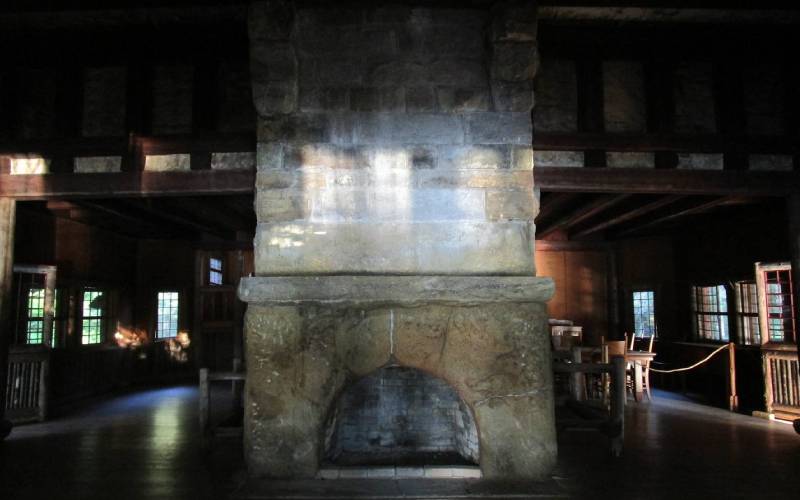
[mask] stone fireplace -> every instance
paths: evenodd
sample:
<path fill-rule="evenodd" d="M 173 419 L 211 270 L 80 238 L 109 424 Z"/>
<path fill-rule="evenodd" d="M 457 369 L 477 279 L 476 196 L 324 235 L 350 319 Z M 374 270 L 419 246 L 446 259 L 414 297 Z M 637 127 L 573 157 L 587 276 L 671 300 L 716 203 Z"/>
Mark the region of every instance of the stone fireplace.
<path fill-rule="evenodd" d="M 242 280 L 239 295 L 247 303 L 245 453 L 251 474 L 255 476 L 313 478 L 323 462 L 361 456 L 370 464 L 438 450 L 478 463 L 485 478 L 537 478 L 550 472 L 556 455 L 551 374 L 545 303 L 553 293 L 552 280 L 536 277 L 533 261 L 535 200 L 531 142 L 532 80 L 536 69 L 535 10 L 526 2 L 486 3 L 484 7 L 457 9 L 420 6 L 323 7 L 316 3 L 273 1 L 254 4 L 250 12 L 251 64 L 254 102 L 259 114 L 256 207 L 258 223 L 255 245 L 256 276 Z M 422 401 L 436 391 L 441 418 L 422 418 Z M 392 427 L 379 413 L 392 409 L 405 424 Z M 379 399 L 370 405 L 356 404 L 360 395 Z M 381 392 L 376 386 L 390 381 L 399 387 Z M 433 426 L 418 433 L 417 425 Z"/>

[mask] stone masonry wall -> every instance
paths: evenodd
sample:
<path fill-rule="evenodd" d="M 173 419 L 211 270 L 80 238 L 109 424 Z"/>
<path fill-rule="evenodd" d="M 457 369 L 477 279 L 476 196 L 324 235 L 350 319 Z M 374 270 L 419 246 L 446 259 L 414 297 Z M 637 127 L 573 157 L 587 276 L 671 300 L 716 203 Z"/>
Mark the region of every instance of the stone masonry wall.
<path fill-rule="evenodd" d="M 272 1 L 255 4 L 250 13 L 251 63 L 254 102 L 259 115 L 257 201 L 256 272 L 260 275 L 359 273 L 444 274 L 534 274 L 532 257 L 536 208 L 533 192 L 530 110 L 533 104 L 532 80 L 536 70 L 535 9 L 528 3 L 498 5 L 491 9 L 453 9 L 416 7 L 330 8 L 305 6 L 302 2 Z"/>

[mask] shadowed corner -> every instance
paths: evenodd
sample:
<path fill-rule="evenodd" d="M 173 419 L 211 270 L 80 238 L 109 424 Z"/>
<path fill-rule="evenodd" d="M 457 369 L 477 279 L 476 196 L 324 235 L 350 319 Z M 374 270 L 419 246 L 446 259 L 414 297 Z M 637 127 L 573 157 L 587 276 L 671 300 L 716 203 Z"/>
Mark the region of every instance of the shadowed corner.
<path fill-rule="evenodd" d="M 10 435 L 13 426 L 11 422 L 7 420 L 3 419 L 4 420 L 0 420 L 0 442 Z"/>

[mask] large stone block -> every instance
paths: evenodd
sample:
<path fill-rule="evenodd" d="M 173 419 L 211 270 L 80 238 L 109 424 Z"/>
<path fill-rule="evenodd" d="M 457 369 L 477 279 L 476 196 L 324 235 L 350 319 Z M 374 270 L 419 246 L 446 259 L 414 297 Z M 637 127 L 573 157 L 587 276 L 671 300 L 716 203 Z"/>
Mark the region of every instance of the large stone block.
<path fill-rule="evenodd" d="M 528 112 L 534 107 L 534 98 L 533 81 L 528 80 L 516 82 L 509 82 L 496 80 L 492 82 L 491 89 L 492 97 L 495 111 Z"/>
<path fill-rule="evenodd" d="M 467 133 L 466 142 L 476 144 L 509 144 L 530 145 L 532 141 L 532 125 L 529 113 L 472 113 L 467 116 Z"/>
<path fill-rule="evenodd" d="M 514 43 L 516 42 L 496 42 L 493 46 L 491 73 L 493 79 L 505 81 L 524 81 L 533 79 L 537 71 L 539 60 L 538 52 L 536 43 L 532 42 Z"/>
<path fill-rule="evenodd" d="M 503 145 L 479 145 L 477 146 L 443 146 L 439 148 L 439 167 L 442 169 L 453 170 L 466 169 L 501 169 L 508 168 L 511 162 L 510 153 L 510 147 Z"/>
<path fill-rule="evenodd" d="M 437 90 L 437 98 L 439 109 L 448 112 L 461 112 L 490 111 L 492 108 L 492 100 L 489 91 L 485 88 L 464 88 L 442 87 Z"/>
<path fill-rule="evenodd" d="M 299 143 L 306 142 L 315 143 L 334 142 L 334 139 L 347 140 L 341 137 L 333 116 L 326 114 L 306 114 L 281 115 L 262 117 L 258 123 L 257 137 L 259 142 L 270 143 L 293 142 Z"/>
<path fill-rule="evenodd" d="M 528 192 L 522 191 L 486 190 L 486 217 L 490 220 L 525 220 L 532 221 L 537 213 L 532 190 Z"/>
<path fill-rule="evenodd" d="M 319 223 L 344 222 L 401 222 L 482 221 L 486 219 L 484 190 L 478 189 L 415 189 L 408 186 L 375 187 L 359 188 L 333 186 L 329 188 L 305 193 L 311 202 L 312 210 L 308 220 Z"/>
<path fill-rule="evenodd" d="M 442 85 L 474 87 L 488 86 L 488 76 L 486 68 L 482 61 L 478 61 L 467 59 L 442 59 L 431 62 L 429 66 L 429 77 L 431 82 L 438 85 Z"/>
<path fill-rule="evenodd" d="M 359 144 L 371 144 L 375 145 L 390 144 L 461 144 L 464 140 L 464 126 L 460 117 L 446 114 L 420 113 L 410 115 L 390 113 L 372 113 L 348 116 L 348 122 L 354 126 L 354 143 Z"/>
<path fill-rule="evenodd" d="M 263 43 L 253 44 L 250 51 L 251 76 L 252 80 L 257 82 L 274 81 L 295 81 L 298 77 L 298 64 L 294 49 L 291 43 L 287 42 L 261 42 Z"/>
<path fill-rule="evenodd" d="M 536 41 L 537 31 L 537 10 L 535 2 L 521 1 L 502 1 L 495 4 L 492 10 L 492 18 L 490 38 L 494 41 L 506 41 L 525 42 Z"/>
<path fill-rule="evenodd" d="M 317 223 L 309 222 L 285 223 L 260 223 L 257 228 L 255 243 L 256 274 L 261 275 L 369 273 L 430 274 L 504 274 L 527 275 L 536 274 L 532 258 L 534 226 L 526 221 L 494 222 L 444 222 Z"/>
<path fill-rule="evenodd" d="M 378 63 L 370 68 L 367 73 L 366 83 L 377 86 L 389 86 L 394 87 L 401 86 L 416 85 L 430 80 L 430 75 L 429 68 L 422 63 L 410 61 L 394 60 L 396 61 L 384 62 Z"/>
<path fill-rule="evenodd" d="M 288 40 L 292 33 L 294 26 L 294 1 L 290 0 L 266 0 L 268 1 L 252 2 L 248 16 L 248 29 L 250 40 Z"/>
<path fill-rule="evenodd" d="M 296 110 L 298 98 L 298 89 L 296 81 L 291 80 L 287 81 L 254 81 L 252 84 L 253 98 L 255 107 L 259 115 L 263 117 L 288 114 Z"/>

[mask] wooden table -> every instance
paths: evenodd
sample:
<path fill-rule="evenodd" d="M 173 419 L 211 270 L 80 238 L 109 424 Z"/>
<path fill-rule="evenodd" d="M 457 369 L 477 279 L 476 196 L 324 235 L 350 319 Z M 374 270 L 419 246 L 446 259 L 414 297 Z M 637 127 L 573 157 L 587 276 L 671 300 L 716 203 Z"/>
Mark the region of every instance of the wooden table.
<path fill-rule="evenodd" d="M 633 365 L 634 375 L 634 397 L 637 402 L 642 400 L 643 396 L 643 388 L 642 384 L 643 366 L 650 363 L 655 357 L 657 353 L 645 351 L 635 351 L 627 350 L 625 356 L 625 360 Z"/>

